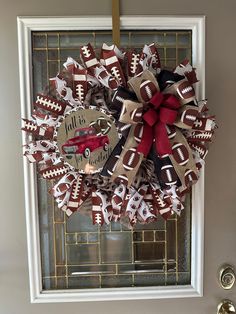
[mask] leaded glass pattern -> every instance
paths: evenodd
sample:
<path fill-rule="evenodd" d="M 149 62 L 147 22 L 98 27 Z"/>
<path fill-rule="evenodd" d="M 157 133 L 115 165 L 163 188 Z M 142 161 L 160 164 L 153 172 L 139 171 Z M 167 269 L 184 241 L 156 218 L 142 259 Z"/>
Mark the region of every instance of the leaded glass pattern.
<path fill-rule="evenodd" d="M 157 222 L 147 225 L 138 225 L 131 231 L 126 226 L 114 222 L 109 226 L 100 227 L 92 225 L 88 212 L 90 204 L 87 204 L 81 212 L 77 212 L 68 218 L 57 207 L 48 191 L 53 186 L 38 176 L 39 223 L 43 290 L 58 289 L 76 289 L 122 287 L 181 285 L 190 284 L 191 278 L 191 197 L 186 198 L 185 209 L 181 217 L 173 216 L 166 221 L 160 217 Z M 33 88 L 34 94 L 45 91 L 48 85 L 48 79 L 55 76 L 62 67 L 68 56 L 78 59 L 80 46 L 89 42 L 97 49 L 105 42 L 111 45 L 112 37 L 111 31 L 82 32 L 73 31 L 69 32 L 32 32 L 32 44 Z M 162 66 L 168 68 L 173 68 L 185 58 L 191 59 L 192 52 L 191 47 L 191 31 L 123 31 L 121 35 L 121 45 L 125 48 L 133 47 L 141 49 L 144 43 L 157 42 L 159 50 Z"/>

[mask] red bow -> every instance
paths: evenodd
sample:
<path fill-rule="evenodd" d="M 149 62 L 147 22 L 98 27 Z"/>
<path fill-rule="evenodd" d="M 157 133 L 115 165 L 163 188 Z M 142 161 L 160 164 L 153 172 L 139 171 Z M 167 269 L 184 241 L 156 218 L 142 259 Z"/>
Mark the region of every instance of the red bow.
<path fill-rule="evenodd" d="M 158 155 L 162 156 L 166 154 L 172 154 L 171 144 L 170 144 L 166 128 L 166 125 L 172 125 L 175 121 L 177 117 L 178 111 L 180 104 L 178 100 L 174 95 L 168 94 L 162 94 L 161 92 L 157 92 L 151 99 L 149 103 L 153 105 L 143 116 L 143 121 L 144 125 L 143 134 L 140 144 L 138 146 L 137 151 L 144 154 L 144 156 L 147 156 L 152 146 L 154 138 L 155 140 L 156 150 Z"/>

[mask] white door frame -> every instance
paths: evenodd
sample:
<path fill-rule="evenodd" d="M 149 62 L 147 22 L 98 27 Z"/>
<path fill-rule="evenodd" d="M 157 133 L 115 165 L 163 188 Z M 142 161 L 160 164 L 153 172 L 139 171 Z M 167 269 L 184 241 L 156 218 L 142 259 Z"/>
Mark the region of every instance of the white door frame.
<path fill-rule="evenodd" d="M 117 300 L 142 299 L 174 298 L 193 297 L 199 297 L 203 295 L 203 279 L 204 225 L 204 168 L 202 169 L 200 178 L 197 184 L 193 187 L 192 196 L 192 226 L 191 249 L 191 285 L 181 286 L 147 287 L 125 288 L 113 288 L 73 290 L 42 291 L 39 232 L 38 209 L 36 177 L 35 166 L 27 162 L 25 157 L 23 162 L 24 172 L 25 198 L 29 269 L 31 302 L 67 302 L 90 301 Z M 94 30 L 92 29 L 101 30 L 112 29 L 112 21 L 111 17 L 103 16 L 82 16 L 78 17 L 18 17 L 18 35 L 19 57 L 20 84 L 22 117 L 30 118 L 32 111 L 32 64 L 31 31 Z M 205 16 L 121 16 L 121 30 L 136 29 L 146 30 L 150 29 L 163 30 L 192 30 L 192 53 L 193 66 L 197 68 L 197 73 L 200 83 L 196 91 L 198 99 L 205 99 Z M 23 133 L 22 140 L 25 145 L 27 139 L 27 135 Z"/>

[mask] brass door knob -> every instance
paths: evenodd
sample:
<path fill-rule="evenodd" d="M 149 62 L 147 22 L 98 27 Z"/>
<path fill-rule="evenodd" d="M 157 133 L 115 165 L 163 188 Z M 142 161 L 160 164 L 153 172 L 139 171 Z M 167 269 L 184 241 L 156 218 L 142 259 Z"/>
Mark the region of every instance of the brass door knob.
<path fill-rule="evenodd" d="M 233 305 L 232 301 L 226 299 L 222 301 L 218 306 L 217 310 L 217 314 L 226 314 L 235 313 L 236 311 L 234 304 Z"/>
<path fill-rule="evenodd" d="M 225 265 L 222 266 L 219 272 L 219 282 L 222 288 L 227 290 L 232 288 L 234 286 L 236 278 L 235 273 L 233 266 L 225 264 Z"/>

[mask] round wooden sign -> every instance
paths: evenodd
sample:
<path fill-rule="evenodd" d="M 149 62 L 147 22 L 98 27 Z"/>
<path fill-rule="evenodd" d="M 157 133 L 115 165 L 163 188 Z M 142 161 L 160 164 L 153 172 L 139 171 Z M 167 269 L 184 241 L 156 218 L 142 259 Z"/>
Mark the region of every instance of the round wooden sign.
<path fill-rule="evenodd" d="M 90 109 L 81 109 L 76 111 L 71 111 L 64 119 L 58 128 L 57 133 L 57 141 L 58 147 L 64 159 L 80 173 L 93 173 L 100 172 L 108 158 L 118 141 L 118 133 L 115 125 L 111 118 L 105 114 L 99 111 Z"/>

